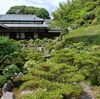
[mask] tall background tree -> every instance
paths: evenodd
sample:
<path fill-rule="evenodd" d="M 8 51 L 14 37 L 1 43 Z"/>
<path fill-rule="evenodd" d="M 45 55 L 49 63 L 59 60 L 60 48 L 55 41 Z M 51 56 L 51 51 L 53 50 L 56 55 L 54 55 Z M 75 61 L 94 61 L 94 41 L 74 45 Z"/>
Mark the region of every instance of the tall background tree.
<path fill-rule="evenodd" d="M 9 9 L 6 13 L 7 14 L 32 14 L 37 16 L 41 18 L 48 19 L 50 18 L 49 13 L 46 9 L 42 8 L 35 7 L 31 6 L 27 6 L 24 5 L 20 6 L 14 6 Z"/>

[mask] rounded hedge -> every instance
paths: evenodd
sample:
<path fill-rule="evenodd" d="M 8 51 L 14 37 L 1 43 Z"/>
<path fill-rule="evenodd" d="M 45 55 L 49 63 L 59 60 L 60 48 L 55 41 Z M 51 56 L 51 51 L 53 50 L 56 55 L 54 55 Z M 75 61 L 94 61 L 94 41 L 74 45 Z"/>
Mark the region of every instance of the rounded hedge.
<path fill-rule="evenodd" d="M 9 78 L 13 77 L 20 72 L 20 69 L 15 65 L 8 65 L 8 66 L 4 68 L 3 72 L 4 76 L 7 76 L 5 77 Z"/>

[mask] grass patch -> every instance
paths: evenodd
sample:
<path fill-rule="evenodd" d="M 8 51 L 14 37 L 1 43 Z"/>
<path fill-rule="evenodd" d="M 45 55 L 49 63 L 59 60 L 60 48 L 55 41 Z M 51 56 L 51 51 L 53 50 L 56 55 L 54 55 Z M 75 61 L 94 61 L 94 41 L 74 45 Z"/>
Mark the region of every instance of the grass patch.
<path fill-rule="evenodd" d="M 78 29 L 74 30 L 71 32 L 66 36 L 64 37 L 68 38 L 71 38 L 85 36 L 89 36 L 96 35 L 100 35 L 100 25 L 96 25 L 94 26 L 82 27 Z"/>

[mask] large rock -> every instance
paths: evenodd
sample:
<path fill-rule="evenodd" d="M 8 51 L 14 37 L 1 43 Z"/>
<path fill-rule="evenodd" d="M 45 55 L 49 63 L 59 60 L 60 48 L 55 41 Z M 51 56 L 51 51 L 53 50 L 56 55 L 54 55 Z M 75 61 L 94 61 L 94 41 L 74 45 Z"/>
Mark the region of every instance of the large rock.
<path fill-rule="evenodd" d="M 2 89 L 2 93 L 5 94 L 7 92 L 11 92 L 12 88 L 12 84 L 10 80 L 8 81 L 7 81 L 4 85 Z"/>
<path fill-rule="evenodd" d="M 38 52 L 42 52 L 43 48 L 40 46 L 37 48 Z"/>
<path fill-rule="evenodd" d="M 15 98 L 14 94 L 10 92 L 6 92 L 1 98 L 2 99 L 15 99 Z"/>
<path fill-rule="evenodd" d="M 21 71 L 16 77 L 16 79 L 19 79 L 23 77 L 23 73 Z"/>

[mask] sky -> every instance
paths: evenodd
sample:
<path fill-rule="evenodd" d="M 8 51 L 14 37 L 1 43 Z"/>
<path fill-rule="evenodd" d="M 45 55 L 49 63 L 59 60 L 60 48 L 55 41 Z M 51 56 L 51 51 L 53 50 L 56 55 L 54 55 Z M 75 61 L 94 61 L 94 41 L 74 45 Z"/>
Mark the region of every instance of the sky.
<path fill-rule="evenodd" d="M 59 5 L 59 2 L 63 2 L 68 0 L 0 0 L 0 14 L 4 14 L 8 11 L 6 10 L 9 10 L 10 7 L 17 5 L 23 5 L 32 6 L 46 8 L 50 13 L 56 10 Z"/>

